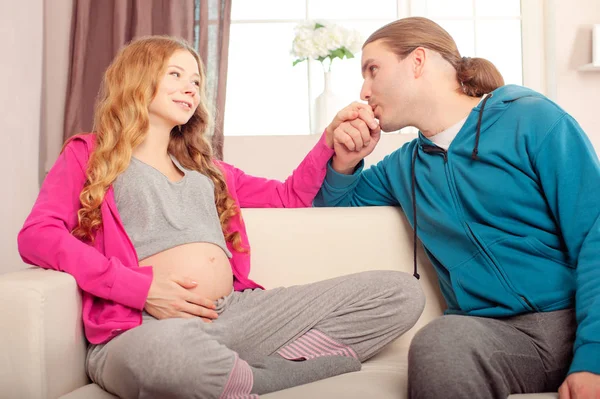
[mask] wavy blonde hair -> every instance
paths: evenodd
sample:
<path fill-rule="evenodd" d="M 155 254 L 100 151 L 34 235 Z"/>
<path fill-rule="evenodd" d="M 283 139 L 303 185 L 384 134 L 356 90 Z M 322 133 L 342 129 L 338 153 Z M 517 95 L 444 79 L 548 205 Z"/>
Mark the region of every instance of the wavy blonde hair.
<path fill-rule="evenodd" d="M 237 251 L 244 251 L 239 232 L 228 232 L 228 222 L 239 211 L 228 192 L 224 176 L 215 163 L 206 133 L 210 125 L 211 117 L 206 105 L 204 66 L 197 52 L 185 41 L 165 36 L 150 36 L 135 40 L 122 49 L 105 72 L 94 116 L 95 147 L 89 158 L 86 174 L 87 180 L 80 194 L 81 207 L 78 213 L 78 226 L 72 231 L 73 235 L 85 241 L 93 241 L 95 233 L 102 224 L 100 207 L 108 189 L 118 176 L 125 171 L 131 160 L 133 149 L 144 141 L 149 128 L 148 108 L 157 91 L 158 85 L 166 70 L 167 61 L 177 50 L 189 51 L 197 61 L 200 74 L 200 104 L 186 125 L 176 126 L 171 132 L 168 150 L 185 168 L 197 171 L 209 177 L 214 183 L 215 203 L 225 238 Z"/>

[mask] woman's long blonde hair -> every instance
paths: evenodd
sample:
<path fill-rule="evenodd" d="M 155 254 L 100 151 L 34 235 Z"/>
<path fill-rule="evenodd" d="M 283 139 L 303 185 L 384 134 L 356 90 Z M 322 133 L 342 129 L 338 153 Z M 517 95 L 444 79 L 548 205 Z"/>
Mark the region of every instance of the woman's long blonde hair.
<path fill-rule="evenodd" d="M 178 39 L 165 36 L 150 36 L 135 40 L 122 49 L 105 72 L 94 117 L 95 148 L 90 156 L 87 168 L 87 180 L 80 194 L 81 207 L 78 213 L 78 225 L 72 232 L 74 236 L 86 241 L 93 241 L 95 233 L 102 223 L 100 207 L 109 187 L 129 165 L 133 149 L 144 141 L 149 127 L 148 107 L 156 93 L 158 85 L 166 70 L 167 61 L 178 50 L 189 51 L 197 61 L 200 74 L 200 104 L 188 123 L 172 129 L 168 151 L 186 168 L 207 175 L 214 183 L 215 203 L 226 241 L 231 242 L 236 250 L 243 250 L 239 233 L 227 231 L 228 221 L 239 211 L 228 192 L 224 176 L 213 161 L 212 149 L 205 135 L 211 122 L 211 117 L 206 105 L 204 67 L 199 55 L 188 43 Z"/>
<path fill-rule="evenodd" d="M 363 46 L 381 39 L 402 61 L 418 47 L 423 47 L 437 52 L 455 68 L 457 80 L 461 86 L 461 90 L 469 96 L 480 97 L 504 85 L 504 79 L 495 66 L 489 61 L 483 58 L 461 57 L 454 40 L 443 28 L 436 23 L 426 18 L 420 17 L 411 17 L 398 20 L 388 24 L 379 29 L 368 38 Z"/>

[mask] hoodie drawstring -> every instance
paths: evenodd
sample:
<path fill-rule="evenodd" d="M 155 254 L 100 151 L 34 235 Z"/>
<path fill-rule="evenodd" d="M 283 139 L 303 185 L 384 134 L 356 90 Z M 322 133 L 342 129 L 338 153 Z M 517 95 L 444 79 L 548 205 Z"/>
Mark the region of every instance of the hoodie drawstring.
<path fill-rule="evenodd" d="M 476 132 L 475 145 L 472 154 L 472 159 L 474 160 L 478 160 L 478 149 L 480 137 L 480 134 L 482 119 L 483 112 L 487 101 L 492 97 L 493 93 L 491 93 L 485 97 L 482 103 L 480 112 L 479 113 L 477 127 Z"/>
<path fill-rule="evenodd" d="M 411 181 L 412 191 L 413 215 L 413 259 L 414 271 L 413 275 L 416 279 L 420 279 L 420 276 L 417 271 L 417 216 L 416 193 L 416 182 L 415 165 L 419 147 L 417 143 L 413 154 L 411 170 L 412 170 L 412 177 Z"/>

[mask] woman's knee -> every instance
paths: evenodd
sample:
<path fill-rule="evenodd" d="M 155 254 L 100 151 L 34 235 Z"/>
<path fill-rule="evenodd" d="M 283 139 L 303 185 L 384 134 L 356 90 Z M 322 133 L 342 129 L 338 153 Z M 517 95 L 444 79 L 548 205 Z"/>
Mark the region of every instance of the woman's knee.
<path fill-rule="evenodd" d="M 146 395 L 168 397 L 210 397 L 216 392 L 220 392 L 225 384 L 235 361 L 234 353 L 206 335 L 199 329 L 191 327 L 195 335 L 192 339 L 184 320 L 180 319 L 171 323 L 160 322 L 138 327 L 139 331 L 130 331 L 135 334 L 126 333 L 107 344 L 107 350 L 100 379 L 104 388 L 124 398 L 135 398 Z M 204 371 L 211 369 L 210 374 Z"/>
<path fill-rule="evenodd" d="M 425 296 L 418 280 L 411 275 L 400 271 L 375 271 L 369 276 L 375 291 L 379 293 L 379 298 L 388 310 L 391 318 L 405 325 L 413 326 L 422 314 L 425 304 Z"/>
<path fill-rule="evenodd" d="M 392 293 L 404 294 L 401 296 L 408 298 L 424 299 L 424 296 L 418 280 L 413 276 L 404 272 L 393 270 L 374 270 L 358 273 L 354 276 L 371 292 L 379 292 L 387 294 Z"/>

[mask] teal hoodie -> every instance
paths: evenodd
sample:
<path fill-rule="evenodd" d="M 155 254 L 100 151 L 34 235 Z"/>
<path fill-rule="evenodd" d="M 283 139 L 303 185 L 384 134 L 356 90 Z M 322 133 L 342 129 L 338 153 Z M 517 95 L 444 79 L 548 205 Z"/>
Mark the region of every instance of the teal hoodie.
<path fill-rule="evenodd" d="M 587 371 L 600 374 L 600 164 L 591 143 L 575 120 L 557 105 L 542 95 L 520 86 L 509 85 L 499 88 L 473 109 L 447 151 L 436 146 L 422 135 L 387 156 L 380 162 L 364 171 L 362 162 L 353 175 L 338 174 L 329 166 L 325 181 L 314 202 L 314 206 L 400 206 L 418 235 L 438 275 L 440 288 L 448 306 L 446 313 L 490 317 L 504 317 L 530 312 L 544 312 L 575 307 L 578 326 L 570 372 Z"/>

